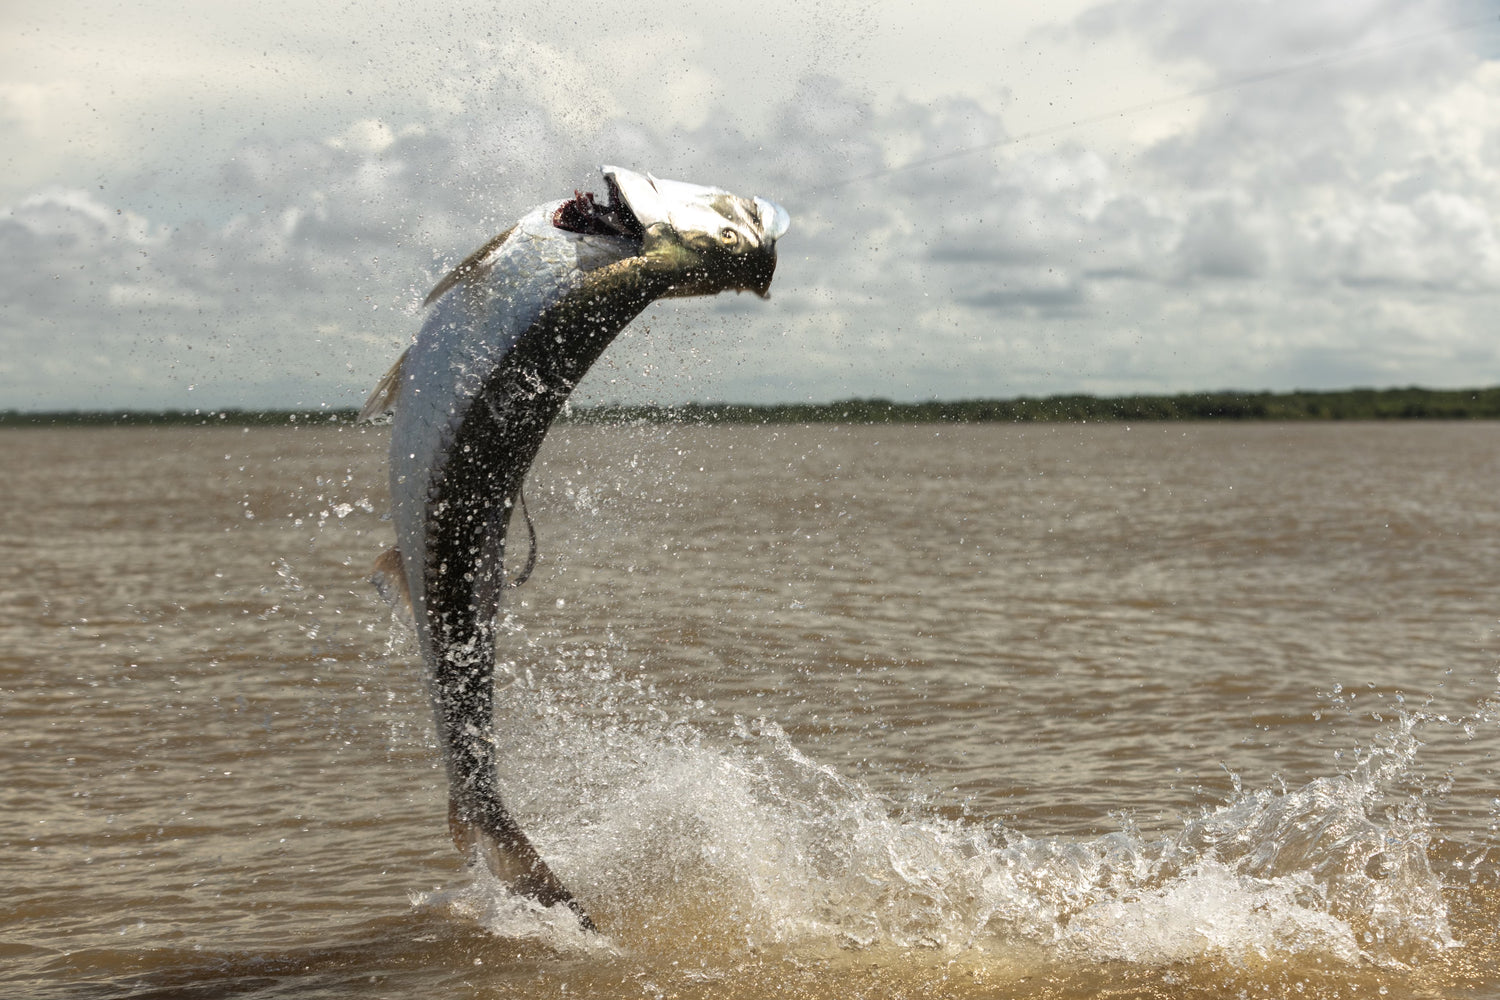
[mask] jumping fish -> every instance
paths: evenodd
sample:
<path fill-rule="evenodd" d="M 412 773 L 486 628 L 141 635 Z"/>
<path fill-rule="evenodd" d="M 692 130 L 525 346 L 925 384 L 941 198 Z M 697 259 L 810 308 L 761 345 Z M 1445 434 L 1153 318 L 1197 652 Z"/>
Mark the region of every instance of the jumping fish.
<path fill-rule="evenodd" d="M 767 296 L 776 264 L 776 241 L 789 229 L 788 213 L 774 202 L 605 166 L 606 203 L 587 193 L 537 207 L 476 251 L 436 285 L 423 304 L 434 306 L 414 342 L 381 380 L 360 413 L 366 419 L 393 414 L 389 479 L 397 545 L 379 558 L 373 580 L 392 603 L 410 608 L 429 678 L 429 690 L 448 778 L 450 831 L 460 851 L 475 852 L 512 890 L 549 906 L 560 901 L 571 908 L 585 928 L 594 927 L 584 909 L 544 862 L 504 805 L 498 787 L 492 729 L 496 620 L 506 582 L 505 545 L 509 521 L 530 466 L 552 421 L 578 382 L 622 328 L 656 298 L 748 291 Z"/>

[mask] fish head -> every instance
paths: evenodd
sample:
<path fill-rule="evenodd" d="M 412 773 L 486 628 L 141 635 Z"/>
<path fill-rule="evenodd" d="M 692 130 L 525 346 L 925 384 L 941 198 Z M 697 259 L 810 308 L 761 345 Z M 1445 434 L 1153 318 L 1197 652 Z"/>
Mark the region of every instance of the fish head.
<path fill-rule="evenodd" d="M 663 179 L 607 165 L 602 170 L 611 190 L 612 201 L 622 204 L 641 226 L 643 254 L 672 279 L 666 297 L 710 295 L 723 291 L 751 291 L 766 298 L 776 266 L 776 242 L 791 225 L 785 209 L 766 199 L 741 197 L 717 188 Z"/>

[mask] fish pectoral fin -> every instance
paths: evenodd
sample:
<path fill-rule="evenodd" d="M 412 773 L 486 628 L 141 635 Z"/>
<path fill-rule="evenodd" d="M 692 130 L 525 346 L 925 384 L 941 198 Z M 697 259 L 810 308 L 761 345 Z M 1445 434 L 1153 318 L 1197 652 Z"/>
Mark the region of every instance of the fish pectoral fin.
<path fill-rule="evenodd" d="M 364 404 L 358 416 L 359 421 L 370 421 L 394 412 L 401 384 L 403 367 L 410 349 L 408 348 L 380 380 Z"/>
<path fill-rule="evenodd" d="M 450 833 L 459 852 L 478 856 L 492 874 L 517 894 L 532 898 L 547 908 L 559 902 L 571 909 L 585 930 L 596 931 L 596 927 L 582 906 L 549 868 L 520 829 L 503 810 L 500 830 L 487 829 L 487 825 L 474 818 L 455 800 L 450 797 L 449 818 Z"/>
<path fill-rule="evenodd" d="M 378 557 L 374 564 L 370 580 L 380 595 L 396 612 L 414 620 L 415 616 L 410 590 L 404 567 L 404 561 L 399 549 L 393 547 L 387 550 Z"/>

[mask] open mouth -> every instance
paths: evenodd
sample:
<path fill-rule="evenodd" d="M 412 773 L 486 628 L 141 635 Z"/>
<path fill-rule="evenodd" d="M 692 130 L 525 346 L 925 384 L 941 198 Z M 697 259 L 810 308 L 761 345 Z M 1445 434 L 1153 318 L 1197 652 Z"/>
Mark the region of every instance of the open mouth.
<path fill-rule="evenodd" d="M 573 198 L 563 203 L 553 214 L 552 223 L 558 229 L 584 235 L 615 236 L 641 242 L 644 238 L 644 228 L 630 208 L 613 175 L 606 175 L 604 179 L 608 189 L 608 201 L 601 206 L 593 193 L 575 190 Z"/>
<path fill-rule="evenodd" d="M 663 179 L 607 165 L 601 168 L 609 197 L 602 204 L 592 192 L 577 191 L 553 211 L 551 221 L 555 228 L 586 236 L 602 236 L 631 241 L 643 253 L 648 237 L 663 246 L 679 243 L 686 253 L 672 257 L 679 272 L 668 296 L 710 295 L 729 290 L 750 291 L 766 297 L 776 264 L 775 242 L 789 227 L 788 213 L 778 205 L 763 198 L 745 199 L 716 188 Z"/>

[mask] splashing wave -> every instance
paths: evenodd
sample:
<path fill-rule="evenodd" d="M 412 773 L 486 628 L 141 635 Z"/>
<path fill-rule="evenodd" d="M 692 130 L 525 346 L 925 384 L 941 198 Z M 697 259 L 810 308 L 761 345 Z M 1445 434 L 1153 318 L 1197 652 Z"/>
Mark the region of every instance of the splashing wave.
<path fill-rule="evenodd" d="M 1365 755 L 1351 770 L 1292 788 L 1244 791 L 1185 824 L 1177 834 L 1153 841 L 1128 828 L 1091 840 L 1027 837 L 1010 830 L 905 809 L 802 753 L 775 723 L 738 724 L 732 739 L 712 739 L 696 726 L 662 720 L 662 710 L 622 713 L 609 671 L 596 672 L 593 697 L 610 699 L 610 713 L 590 713 L 561 691 L 523 682 L 507 688 L 512 725 L 501 730 L 504 781 L 539 845 L 620 947 L 730 953 L 782 947 L 917 948 L 1154 965 L 1203 960 L 1241 964 L 1294 959 L 1400 967 L 1454 945 L 1439 881 L 1427 863 L 1428 825 L 1419 799 L 1394 794 L 1418 747 L 1407 720 L 1387 747 Z M 471 918 L 502 936 L 544 940 L 559 950 L 598 949 L 565 917 L 508 897 L 500 886 L 475 873 L 471 884 L 414 899 Z"/>

